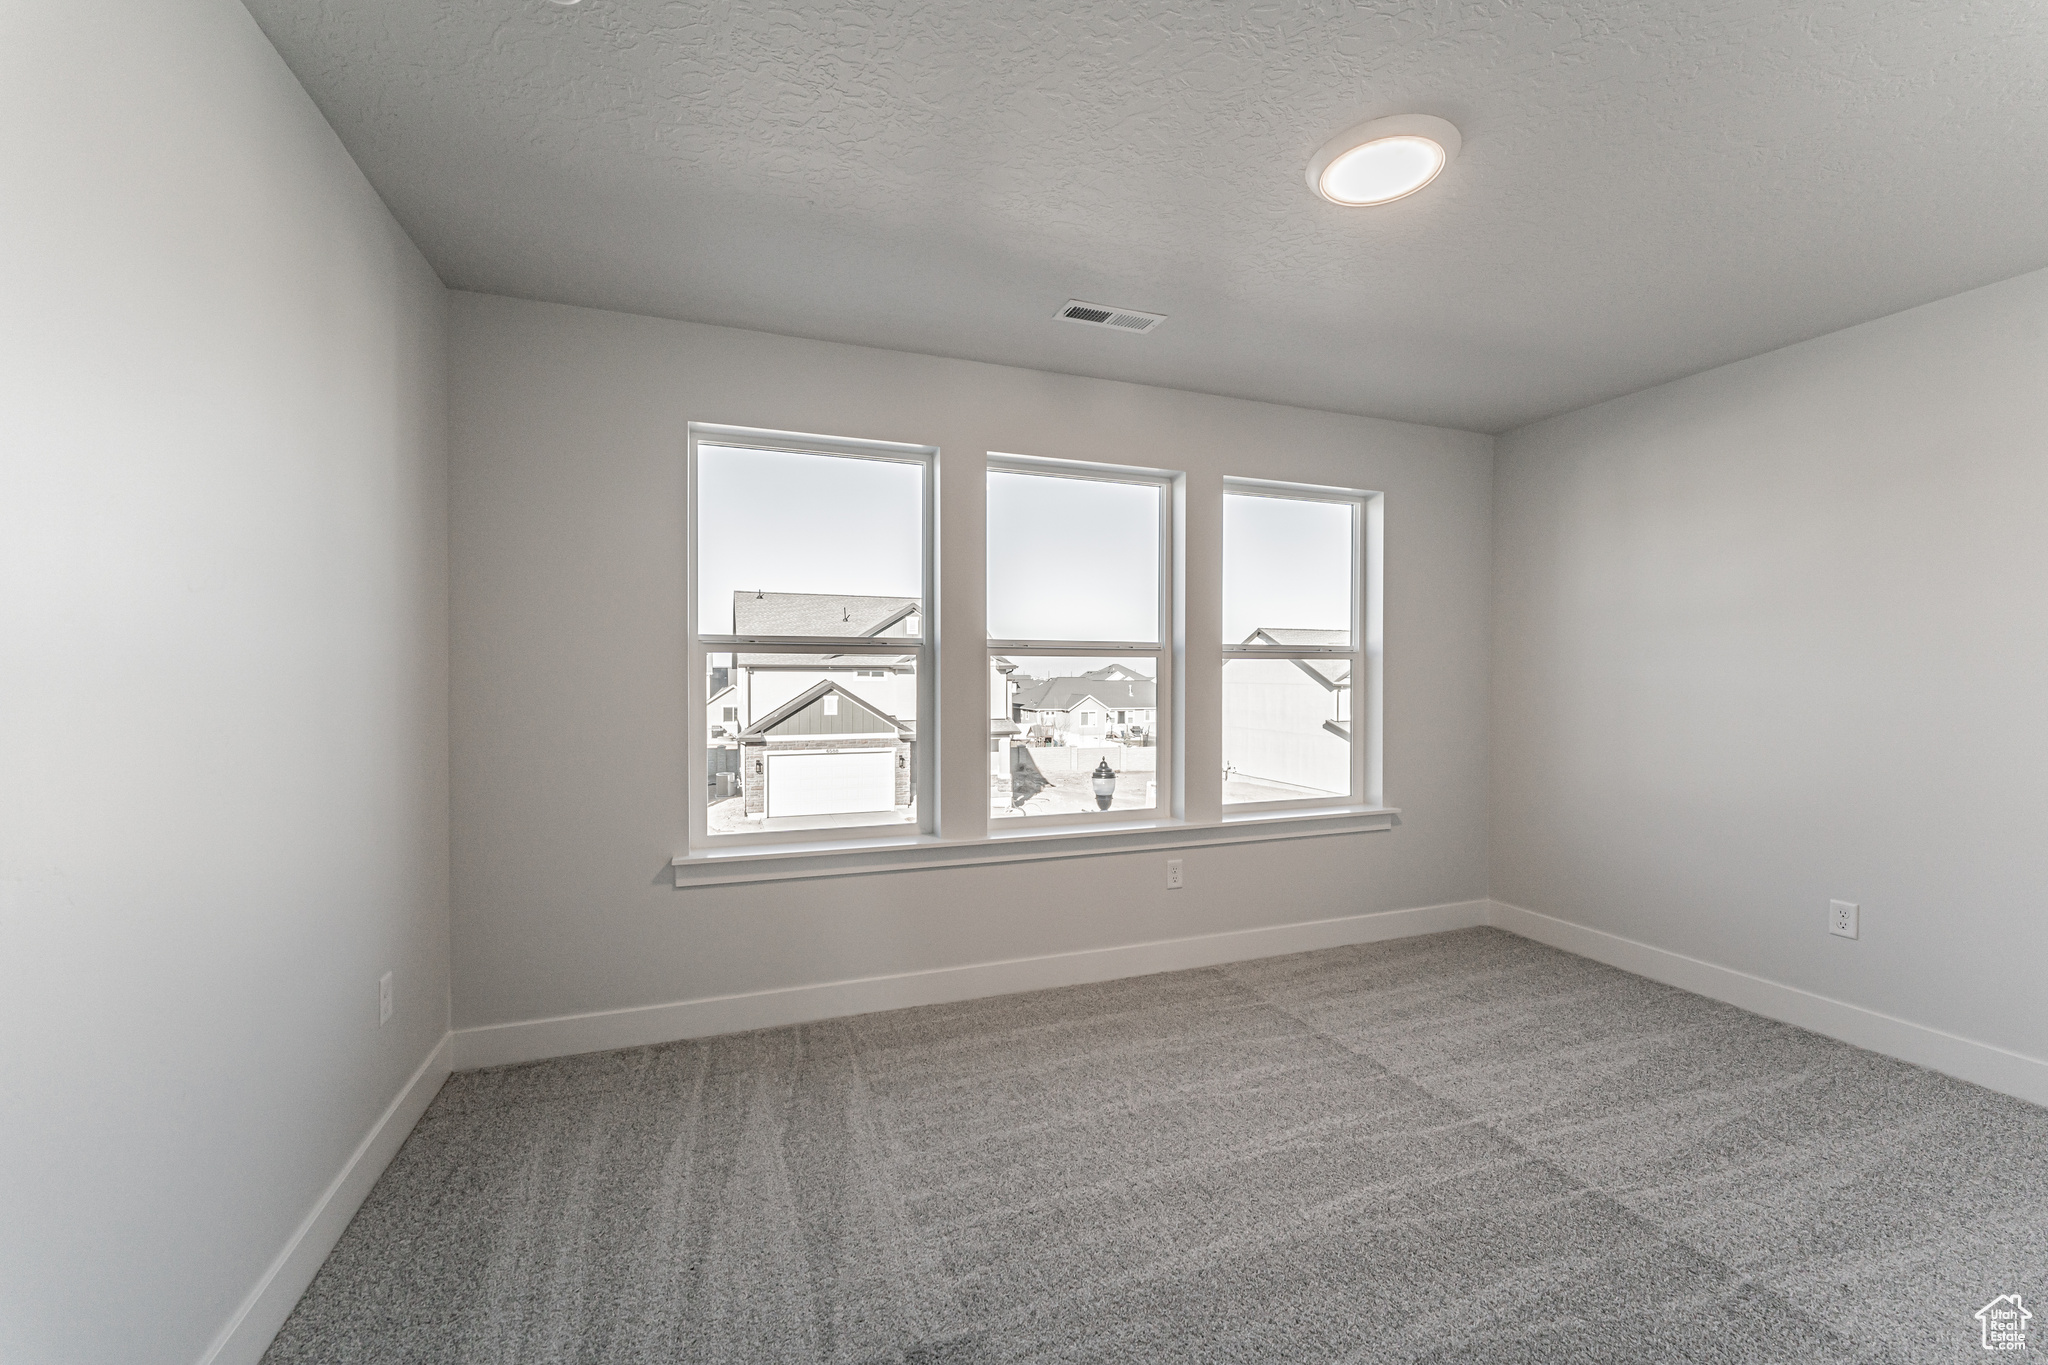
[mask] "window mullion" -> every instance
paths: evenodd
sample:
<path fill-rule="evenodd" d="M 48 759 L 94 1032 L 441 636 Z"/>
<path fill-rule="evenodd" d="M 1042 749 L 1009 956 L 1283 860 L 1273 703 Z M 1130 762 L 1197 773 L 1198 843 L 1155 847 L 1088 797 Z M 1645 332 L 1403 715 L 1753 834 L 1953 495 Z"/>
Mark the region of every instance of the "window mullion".
<path fill-rule="evenodd" d="M 1135 643 L 1045 640 L 991 640 L 987 643 L 990 653 L 1003 654 L 1014 653 L 1048 655 L 1065 657 L 1109 655 L 1158 656 L 1167 648 L 1157 643 Z"/>

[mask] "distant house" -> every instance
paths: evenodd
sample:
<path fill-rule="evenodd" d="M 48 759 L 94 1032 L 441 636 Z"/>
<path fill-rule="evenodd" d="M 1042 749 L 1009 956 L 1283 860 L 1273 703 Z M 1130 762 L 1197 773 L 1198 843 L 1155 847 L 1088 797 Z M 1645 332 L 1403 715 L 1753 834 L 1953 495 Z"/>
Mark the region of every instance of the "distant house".
<path fill-rule="evenodd" d="M 738 735 L 744 812 L 771 818 L 887 812 L 911 804 L 911 729 L 899 719 L 874 707 L 833 679 L 824 679 L 764 715 Z"/>
<path fill-rule="evenodd" d="M 729 683 L 713 692 L 707 703 L 707 735 L 713 740 L 735 738 L 744 726 L 740 713 L 738 689 Z"/>
<path fill-rule="evenodd" d="M 990 710 L 991 734 L 999 739 L 1019 734 L 1020 727 L 1015 723 L 1013 699 L 1018 685 L 1016 676 L 1018 665 L 1009 659 L 998 656 L 991 658 L 990 690 Z"/>
<path fill-rule="evenodd" d="M 1021 727 L 1015 722 L 1013 698 L 1017 689 L 1017 663 L 996 655 L 991 660 L 989 712 L 990 733 L 989 740 L 991 796 L 993 809 L 1000 811 L 1010 809 L 1013 790 L 1012 743 L 1021 732 Z"/>
<path fill-rule="evenodd" d="M 1058 677 L 1020 687 L 1013 700 L 1016 719 L 1028 736 L 1072 744 L 1125 741 L 1153 734 L 1157 715 L 1156 682 L 1120 665 L 1077 677 Z"/>
<path fill-rule="evenodd" d="M 1349 791 L 1351 752 L 1351 677 L 1349 660 L 1232 659 L 1224 672 L 1224 761 L 1231 774 L 1320 792 L 1341 793 Z M 1348 644 L 1347 631 L 1292 628 L 1264 628 L 1254 631 L 1243 643 L 1288 646 Z"/>
<path fill-rule="evenodd" d="M 1109 681 L 1151 681 L 1144 674 L 1130 667 L 1119 663 L 1081 674 L 1081 678 Z"/>

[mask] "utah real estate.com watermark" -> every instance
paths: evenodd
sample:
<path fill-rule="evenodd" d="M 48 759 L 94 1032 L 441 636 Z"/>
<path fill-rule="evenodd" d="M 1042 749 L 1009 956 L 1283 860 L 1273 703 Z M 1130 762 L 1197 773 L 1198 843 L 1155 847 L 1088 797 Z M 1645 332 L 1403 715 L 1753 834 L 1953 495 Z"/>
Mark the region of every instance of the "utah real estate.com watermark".
<path fill-rule="evenodd" d="M 1988 1351 L 2014 1351 L 2026 1349 L 2027 1324 L 2033 1315 L 2024 1305 L 2020 1293 L 2002 1294 L 1974 1314 L 1981 1327 L 1982 1348 Z"/>

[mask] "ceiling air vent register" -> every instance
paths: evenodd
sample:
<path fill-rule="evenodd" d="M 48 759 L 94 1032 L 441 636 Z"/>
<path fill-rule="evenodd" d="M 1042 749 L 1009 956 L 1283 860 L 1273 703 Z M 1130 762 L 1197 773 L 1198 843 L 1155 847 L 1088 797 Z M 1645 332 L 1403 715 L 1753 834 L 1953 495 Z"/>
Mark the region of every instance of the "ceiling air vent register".
<path fill-rule="evenodd" d="M 1071 299 L 1056 314 L 1060 319 L 1086 325 L 1103 327 L 1131 333 L 1147 333 L 1165 320 L 1164 316 L 1135 310 L 1118 308 Z"/>

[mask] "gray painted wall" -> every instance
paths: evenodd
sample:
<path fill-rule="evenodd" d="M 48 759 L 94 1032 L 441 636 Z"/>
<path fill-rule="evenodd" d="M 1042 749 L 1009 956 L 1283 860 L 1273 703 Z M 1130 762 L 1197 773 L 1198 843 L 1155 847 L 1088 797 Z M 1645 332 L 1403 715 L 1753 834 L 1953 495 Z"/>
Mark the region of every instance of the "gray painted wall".
<path fill-rule="evenodd" d="M 2048 575 L 2048 275 L 2030 276 L 1522 430 L 1493 448 L 1483 437 L 1164 390 L 478 296 L 446 296 L 239 5 L 202 0 L 10 14 L 0 112 L 23 136 L 0 149 L 10 316 L 0 395 L 0 958 L 15 968 L 0 999 L 0 1167 L 16 1173 L 0 1224 L 0 1358 L 47 1362 L 193 1360 L 233 1312 L 366 1129 L 449 1025 L 445 364 L 455 373 L 456 1017 L 472 1025 L 1167 938 L 1483 896 L 1500 898 L 2036 1055 L 2048 1052 L 2041 887 L 2048 884 L 2048 639 L 2038 626 Z M 1387 793 L 1407 814 L 1392 833 L 1187 853 L 1188 890 L 1165 893 L 1156 855 L 675 892 L 665 863 L 682 845 L 681 434 L 691 418 L 942 445 L 947 705 L 982 709 L 980 455 L 990 449 L 1185 468 L 1205 545 L 1228 472 L 1381 489 L 1388 493 Z M 980 743 L 948 743 L 945 797 L 955 827 L 981 819 Z M 1201 553 L 1188 566 L 1191 618 L 1216 611 L 1219 565 Z M 1860 943 L 1824 935 L 1829 896 L 1863 903 Z M 376 1027 L 374 981 L 396 971 L 397 1017 Z M 1214 673 L 1195 672 L 1190 709 L 1218 706 Z"/>
<path fill-rule="evenodd" d="M 2048 1057 L 2048 997 L 2039 968 L 2048 954 L 2048 629 L 2048 273 L 2036 273 L 1533 426 L 1500 439 L 1496 504 L 1492 892 L 1497 898 L 2023 1053 Z M 1824 924 L 1830 897 L 1862 904 L 1862 939 L 1830 938 Z"/>
<path fill-rule="evenodd" d="M 45 1365 L 196 1361 L 447 1026 L 445 294 L 243 8 L 231 0 L 175 3 L 8 7 L 0 62 L 0 174 L 7 325 L 0 329 L 0 960 L 7 968 L 0 1010 L 0 1359 Z M 376 980 L 395 971 L 396 1018 L 377 1027 Z"/>
<path fill-rule="evenodd" d="M 476 1026 L 1480 898 L 1485 892 L 1491 441 L 1475 435 L 1173 391 L 472 294 L 452 295 L 455 938 L 457 1025 Z M 691 419 L 940 446 L 942 690 L 949 715 L 985 716 L 983 456 L 990 450 L 1186 469 L 1202 554 L 1189 551 L 1189 620 L 1220 622 L 1221 479 L 1240 473 L 1387 492 L 1387 792 L 1405 820 L 1394 832 L 1186 853 L 1188 888 L 1165 892 L 1162 854 L 676 891 L 666 865 L 684 846 L 683 447 Z M 986 738 L 956 729 L 939 760 L 947 829 L 976 829 L 987 808 Z M 1221 708 L 1215 669 L 1189 669 L 1190 711 Z M 1215 740 L 1190 740 L 1190 771 L 1220 771 Z"/>

